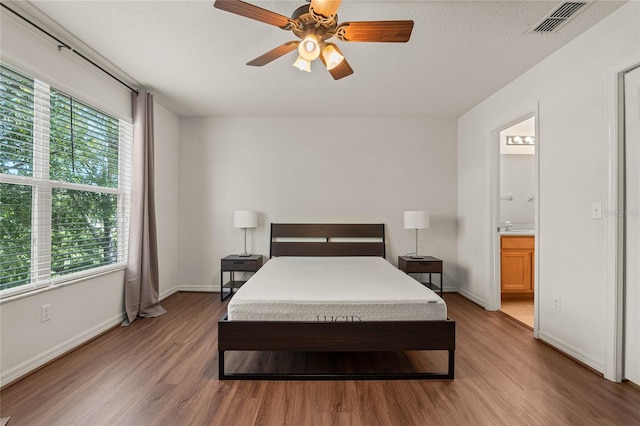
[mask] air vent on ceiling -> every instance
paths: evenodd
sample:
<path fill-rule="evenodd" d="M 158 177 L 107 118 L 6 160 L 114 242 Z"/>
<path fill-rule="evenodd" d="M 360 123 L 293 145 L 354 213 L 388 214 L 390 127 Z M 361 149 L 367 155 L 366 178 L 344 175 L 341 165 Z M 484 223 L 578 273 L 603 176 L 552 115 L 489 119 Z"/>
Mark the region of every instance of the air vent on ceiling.
<path fill-rule="evenodd" d="M 531 33 L 545 33 L 557 31 L 562 26 L 572 19 L 579 13 L 583 11 L 593 1 L 582 1 L 580 2 L 563 2 L 558 5 L 530 30 L 528 31 Z"/>

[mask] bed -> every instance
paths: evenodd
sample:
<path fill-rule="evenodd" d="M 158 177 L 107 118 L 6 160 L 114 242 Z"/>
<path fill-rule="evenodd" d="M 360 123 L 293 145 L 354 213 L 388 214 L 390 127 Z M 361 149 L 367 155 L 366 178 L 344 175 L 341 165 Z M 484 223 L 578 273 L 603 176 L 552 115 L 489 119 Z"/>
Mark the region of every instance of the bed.
<path fill-rule="evenodd" d="M 218 323 L 219 379 L 285 379 L 290 380 L 379 379 L 454 379 L 455 322 L 446 318 L 446 305 L 438 296 L 408 276 L 401 274 L 385 260 L 385 237 L 383 224 L 271 224 L 270 261 L 239 290 L 229 303 L 228 312 Z M 225 354 L 229 351 L 311 352 L 372 352 L 447 351 L 447 370 L 442 372 L 415 371 L 292 373 L 231 372 L 225 371 Z M 352 278 L 362 274 L 369 286 L 367 301 L 359 297 L 363 292 Z M 318 297 L 315 291 L 320 285 L 329 288 L 329 296 Z M 405 279 L 401 293 L 387 284 L 391 278 L 394 286 Z M 312 271 L 328 271 L 327 262 L 335 266 L 337 272 L 317 274 Z"/>

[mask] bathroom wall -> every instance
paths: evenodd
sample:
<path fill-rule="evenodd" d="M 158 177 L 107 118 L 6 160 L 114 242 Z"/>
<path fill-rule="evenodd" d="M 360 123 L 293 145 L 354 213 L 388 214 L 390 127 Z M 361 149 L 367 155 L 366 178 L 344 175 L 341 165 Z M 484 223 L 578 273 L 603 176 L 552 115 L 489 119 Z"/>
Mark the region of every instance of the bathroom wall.
<path fill-rule="evenodd" d="M 500 204 L 500 223 L 502 227 L 506 221 L 510 221 L 513 225 L 513 229 L 534 229 L 535 159 L 535 155 L 522 155 L 502 154 L 500 160 L 500 165 L 501 175 L 500 182 L 501 194 L 504 198 L 508 193 L 512 197 L 511 201 L 501 199 Z"/>
<path fill-rule="evenodd" d="M 506 144 L 507 136 L 535 136 L 535 118 L 532 117 L 500 132 L 500 225 L 505 226 L 507 220 L 513 225 L 513 229 L 534 229 L 535 181 L 535 146 L 515 146 Z"/>

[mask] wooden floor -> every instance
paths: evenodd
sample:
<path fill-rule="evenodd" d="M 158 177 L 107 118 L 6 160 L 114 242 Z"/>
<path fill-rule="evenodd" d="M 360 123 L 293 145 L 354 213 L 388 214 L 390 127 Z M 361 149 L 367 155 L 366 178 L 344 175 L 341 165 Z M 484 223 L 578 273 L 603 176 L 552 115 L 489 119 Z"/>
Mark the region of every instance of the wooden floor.
<path fill-rule="evenodd" d="M 162 302 L 168 313 L 160 318 L 137 320 L 129 328 L 117 328 L 0 392 L 0 417 L 12 416 L 9 425 L 248 425 L 325 425 L 334 424 L 357 425 L 561 425 L 640 425 L 640 390 L 629 384 L 613 384 L 533 338 L 530 331 L 500 314 L 487 312 L 457 294 L 445 294 L 450 316 L 457 324 L 456 379 L 452 381 L 309 381 L 295 382 L 217 381 L 216 320 L 226 311 L 217 294 L 179 293 Z M 395 362 L 406 363 L 408 359 L 428 364 L 441 354 L 417 353 L 408 357 L 404 354 L 371 355 L 368 362 L 387 368 Z M 235 366 L 261 368 L 273 355 L 251 355 L 249 361 L 240 353 Z M 291 354 L 289 360 L 306 359 L 304 354 Z"/>

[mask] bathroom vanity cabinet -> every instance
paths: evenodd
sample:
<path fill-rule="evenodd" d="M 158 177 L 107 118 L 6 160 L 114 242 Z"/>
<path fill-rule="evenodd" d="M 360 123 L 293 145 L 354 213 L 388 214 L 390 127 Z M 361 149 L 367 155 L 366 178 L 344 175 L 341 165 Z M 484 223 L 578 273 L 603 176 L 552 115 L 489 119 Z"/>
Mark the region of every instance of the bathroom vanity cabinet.
<path fill-rule="evenodd" d="M 534 289 L 534 236 L 528 235 L 501 235 L 501 294 L 503 299 L 533 299 Z"/>

